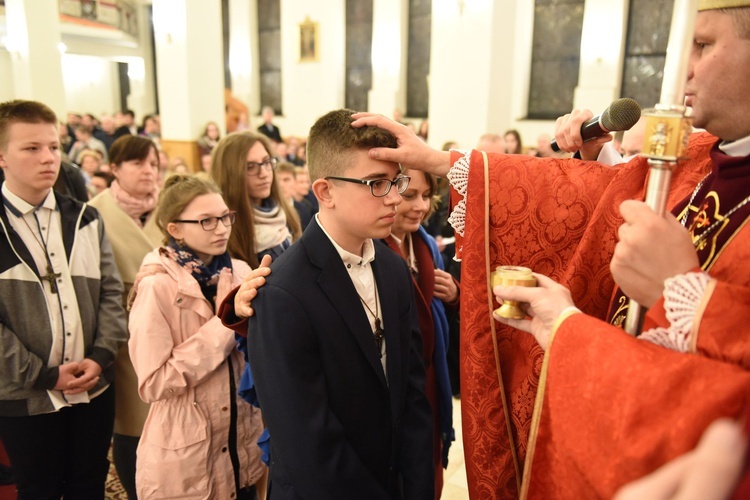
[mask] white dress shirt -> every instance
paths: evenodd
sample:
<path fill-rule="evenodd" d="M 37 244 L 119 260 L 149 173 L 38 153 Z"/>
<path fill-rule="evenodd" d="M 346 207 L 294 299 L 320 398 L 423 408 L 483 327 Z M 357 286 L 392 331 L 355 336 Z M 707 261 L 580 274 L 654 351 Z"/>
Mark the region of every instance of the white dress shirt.
<path fill-rule="evenodd" d="M 83 332 L 77 299 L 62 238 L 61 218 L 52 189 L 40 206 L 34 206 L 16 195 L 3 182 L 2 193 L 6 201 L 5 210 L 11 225 L 22 240 L 32 257 L 41 277 L 48 275 L 48 257 L 54 273 L 59 275 L 55 280 L 56 293 L 52 293 L 52 287 L 49 281 L 42 279 L 41 284 L 47 305 L 53 339 L 47 366 L 52 367 L 74 361 L 81 361 L 85 358 Z M 73 395 L 64 395 L 62 391 L 48 390 L 48 394 L 56 410 L 73 404 L 89 402 L 89 395 L 85 392 Z M 29 314 L 37 314 L 42 311 L 30 311 Z"/>
<path fill-rule="evenodd" d="M 363 309 L 369 321 L 374 334 L 376 328 L 374 312 L 379 318 L 381 330 L 385 330 L 382 311 L 382 305 L 374 278 L 371 264 L 375 258 L 374 242 L 370 239 L 365 240 L 362 250 L 362 257 L 349 252 L 336 243 L 327 231 L 316 213 L 315 219 L 324 233 L 329 239 L 340 256 L 360 298 L 366 303 L 370 310 L 363 305 Z M 385 337 L 381 344 L 381 364 L 387 379 Z"/>

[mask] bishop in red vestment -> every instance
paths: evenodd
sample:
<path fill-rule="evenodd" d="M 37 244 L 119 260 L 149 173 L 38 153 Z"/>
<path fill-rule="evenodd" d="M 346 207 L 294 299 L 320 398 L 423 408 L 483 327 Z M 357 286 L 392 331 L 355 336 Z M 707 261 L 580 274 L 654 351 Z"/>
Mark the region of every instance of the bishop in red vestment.
<path fill-rule="evenodd" d="M 488 177 L 485 185 L 483 155 L 475 150 L 470 158 L 463 251 L 463 289 L 462 318 L 467 318 L 462 333 L 462 403 L 468 479 L 472 496 L 495 498 L 515 497 L 522 489 L 532 498 L 611 496 L 619 486 L 646 473 L 694 446 L 703 430 L 715 417 L 736 415 L 743 406 L 750 383 L 750 344 L 737 333 L 745 318 L 735 312 L 750 305 L 750 273 L 729 272 L 750 250 L 750 229 L 742 231 L 747 212 L 739 213 L 707 269 L 718 281 L 697 325 L 704 330 L 697 337 L 697 352 L 713 350 L 715 359 L 725 362 L 732 351 L 734 363 L 728 364 L 673 352 L 630 336 L 594 318 L 606 318 L 615 286 L 609 268 L 622 219 L 617 208 L 623 200 L 643 198 L 648 168 L 643 158 L 617 168 L 573 160 L 540 160 L 526 157 L 488 156 Z M 562 323 L 551 344 L 543 371 L 545 354 L 534 339 L 524 332 L 492 323 L 490 310 L 498 305 L 488 301 L 487 271 L 504 264 L 527 266 L 556 280 L 571 290 L 573 301 L 586 315 L 574 315 Z M 701 180 L 712 171 L 711 154 L 718 139 L 707 134 L 693 136 L 689 152 L 691 160 L 675 173 L 668 206 L 682 208 Z M 659 304 L 649 311 L 648 326 L 666 325 Z M 704 203 L 698 195 L 693 204 Z M 493 343 L 493 325 L 498 344 Z M 713 245 L 719 232 L 708 241 Z M 744 302 L 738 288 L 746 292 Z"/>
<path fill-rule="evenodd" d="M 669 260 L 676 222 L 667 227 L 670 238 L 655 235 L 635 246 L 634 226 L 643 234 L 652 234 L 633 219 L 634 203 L 621 205 L 624 200 L 643 200 L 649 168 L 642 157 L 615 168 L 593 162 L 498 155 L 443 153 L 429 149 L 402 126 L 373 115 L 355 115 L 354 126 L 379 125 L 395 134 L 400 145 L 396 150 L 374 149 L 370 156 L 445 176 L 450 165 L 470 167 L 453 177 L 452 184 L 465 192 L 465 204 L 457 206 L 453 216 L 464 222 L 462 287 L 461 384 L 464 444 L 471 498 L 610 498 L 618 488 L 693 448 L 709 423 L 720 416 L 739 417 L 750 396 L 750 265 L 750 228 L 746 227 L 750 209 L 750 157 L 750 34 L 744 21 L 750 16 L 749 0 L 700 0 L 687 84 L 687 105 L 692 106 L 695 125 L 708 131 L 691 137 L 687 161 L 674 174 L 667 205 L 684 228 L 678 231 L 687 244 L 694 264 L 662 277 L 664 269 L 676 267 Z M 544 352 L 533 336 L 493 321 L 491 313 L 496 306 L 489 278 L 491 270 L 500 265 L 526 266 L 566 286 L 581 315 L 568 310 L 555 321 Z M 668 318 L 675 313 L 645 283 L 656 281 L 660 293 L 663 279 L 682 275 L 699 280 L 686 330 Z M 613 274 L 624 291 L 649 307 L 646 326 L 650 340 L 630 337 L 613 325 L 623 313 Z M 626 272 L 630 262 L 646 248 L 667 261 L 667 265 Z M 538 327 L 542 302 L 530 304 L 531 328 Z M 623 233 L 634 237 L 620 242 Z"/>

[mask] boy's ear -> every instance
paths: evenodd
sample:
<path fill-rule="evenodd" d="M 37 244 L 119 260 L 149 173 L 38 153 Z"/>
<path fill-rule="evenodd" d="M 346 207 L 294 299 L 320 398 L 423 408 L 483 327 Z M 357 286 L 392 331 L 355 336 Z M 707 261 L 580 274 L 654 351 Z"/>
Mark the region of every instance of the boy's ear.
<path fill-rule="evenodd" d="M 330 181 L 321 178 L 316 180 L 312 185 L 312 189 L 314 193 L 320 204 L 328 208 L 333 208 L 334 204 L 331 188 Z"/>

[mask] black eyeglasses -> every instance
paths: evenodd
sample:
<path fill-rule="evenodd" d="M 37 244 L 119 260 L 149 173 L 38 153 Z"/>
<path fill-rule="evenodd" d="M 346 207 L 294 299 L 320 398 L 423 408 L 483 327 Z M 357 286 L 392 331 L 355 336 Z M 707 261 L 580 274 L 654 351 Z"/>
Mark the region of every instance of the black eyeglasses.
<path fill-rule="evenodd" d="M 174 220 L 175 223 L 187 223 L 200 224 L 203 230 L 208 231 L 212 231 L 217 228 L 219 221 L 226 227 L 232 226 L 236 220 L 236 212 L 232 211 L 220 217 L 209 217 L 199 220 Z"/>
<path fill-rule="evenodd" d="M 388 179 L 375 179 L 367 180 L 341 177 L 329 176 L 324 178 L 329 181 L 329 179 L 361 184 L 369 186 L 372 195 L 376 197 L 385 197 L 390 191 L 391 187 L 395 185 L 398 193 L 401 194 L 406 190 L 410 181 L 410 176 L 400 176 L 392 180 Z"/>
<path fill-rule="evenodd" d="M 277 163 L 277 158 L 269 158 L 261 162 L 246 162 L 246 174 L 252 176 L 256 176 L 260 175 L 261 167 L 265 168 L 266 171 L 271 171 L 275 170 Z"/>

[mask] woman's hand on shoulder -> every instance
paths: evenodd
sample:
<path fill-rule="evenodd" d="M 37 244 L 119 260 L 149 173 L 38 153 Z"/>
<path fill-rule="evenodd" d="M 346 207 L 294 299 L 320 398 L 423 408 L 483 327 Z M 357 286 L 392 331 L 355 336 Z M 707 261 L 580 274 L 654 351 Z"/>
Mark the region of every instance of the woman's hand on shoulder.
<path fill-rule="evenodd" d="M 252 307 L 252 301 L 257 295 L 257 290 L 265 284 L 265 279 L 271 272 L 270 266 L 272 259 L 270 255 L 265 255 L 262 260 L 258 268 L 252 271 L 245 277 L 236 294 L 234 300 L 235 315 L 239 318 L 246 318 L 251 316 L 255 313 Z"/>

